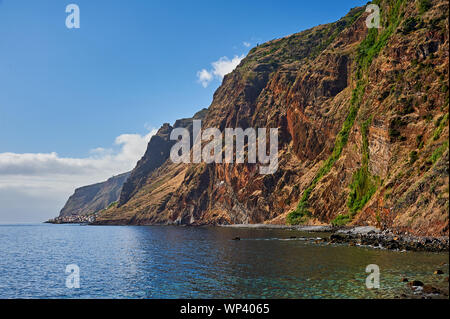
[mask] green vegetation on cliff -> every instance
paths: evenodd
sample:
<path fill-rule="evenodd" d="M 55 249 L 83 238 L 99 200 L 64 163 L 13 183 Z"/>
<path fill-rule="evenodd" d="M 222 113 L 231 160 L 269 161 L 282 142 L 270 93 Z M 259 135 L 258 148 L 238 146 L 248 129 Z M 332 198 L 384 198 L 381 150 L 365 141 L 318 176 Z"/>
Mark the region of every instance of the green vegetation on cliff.
<path fill-rule="evenodd" d="M 348 114 L 339 133 L 338 133 L 332 153 L 319 170 L 309 187 L 305 190 L 298 204 L 296 209 L 288 214 L 287 219 L 287 224 L 300 224 L 305 222 L 312 214 L 308 209 L 308 199 L 319 181 L 328 173 L 339 158 L 348 141 L 349 134 L 357 116 L 367 83 L 367 72 L 373 60 L 379 53 L 386 44 L 389 38 L 398 27 L 401 20 L 401 8 L 405 0 L 397 0 L 387 15 L 384 24 L 384 29 L 380 32 L 375 28 L 369 29 L 368 33 L 364 40 L 360 43 L 356 60 L 356 86 L 353 91 Z M 350 184 L 351 191 L 348 203 L 350 210 L 349 215 L 338 216 L 332 223 L 337 224 L 344 224 L 350 221 L 357 211 L 361 209 L 370 198 L 376 191 L 376 185 L 369 176 L 368 169 L 363 166 L 355 173 L 351 186 Z M 380 5 L 380 0 L 374 2 Z M 368 164 L 368 155 L 367 157 L 367 166 Z"/>
<path fill-rule="evenodd" d="M 352 181 L 349 187 L 351 191 L 350 192 L 347 203 L 350 213 L 343 215 L 338 215 L 331 223 L 336 226 L 344 225 L 351 221 L 358 211 L 362 209 L 376 191 L 379 182 L 378 178 L 371 175 L 369 171 L 369 153 L 368 132 L 369 126 L 372 121 L 372 118 L 367 119 L 369 120 L 364 121 L 361 128 L 362 136 L 362 166 L 352 175 Z"/>

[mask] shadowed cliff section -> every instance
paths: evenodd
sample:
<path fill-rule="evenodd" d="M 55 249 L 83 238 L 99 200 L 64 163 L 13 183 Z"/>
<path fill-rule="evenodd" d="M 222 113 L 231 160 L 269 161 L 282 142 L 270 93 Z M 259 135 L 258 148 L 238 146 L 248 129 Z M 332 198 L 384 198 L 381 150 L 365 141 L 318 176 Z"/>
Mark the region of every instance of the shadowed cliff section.
<path fill-rule="evenodd" d="M 166 159 L 160 166 L 138 175 L 122 206 L 108 209 L 98 216 L 96 224 L 184 224 L 189 225 L 259 223 L 321 225 L 369 225 L 419 235 L 448 236 L 449 189 L 448 184 L 448 127 L 449 89 L 448 78 L 448 2 L 441 0 L 425 1 L 381 0 L 375 2 L 381 9 L 381 28 L 368 29 L 365 22 L 368 15 L 363 8 L 355 8 L 337 22 L 320 26 L 254 47 L 233 72 L 225 76 L 204 119 L 202 127 L 233 128 L 279 128 L 279 168 L 273 175 L 259 175 L 258 164 L 175 164 Z"/>
<path fill-rule="evenodd" d="M 64 217 L 76 215 L 86 215 L 95 213 L 108 207 L 112 203 L 116 202 L 118 199 L 124 183 L 131 172 L 129 172 L 112 177 L 104 182 L 82 187 L 75 190 L 74 194 L 70 197 L 61 211 L 59 217 Z"/>
<path fill-rule="evenodd" d="M 192 118 L 186 118 L 177 120 L 172 127 L 169 123 L 165 123 L 151 139 L 148 144 L 147 150 L 143 156 L 138 162 L 135 168 L 131 172 L 130 176 L 123 186 L 120 196 L 118 207 L 123 206 L 129 199 L 135 195 L 142 186 L 146 183 L 147 179 L 155 169 L 159 168 L 169 157 L 171 148 L 177 141 L 170 140 L 170 134 L 174 128 L 185 128 L 189 130 L 192 138 L 192 132 L 193 120 L 202 120 L 206 115 L 208 109 L 203 109 L 195 114 Z"/>

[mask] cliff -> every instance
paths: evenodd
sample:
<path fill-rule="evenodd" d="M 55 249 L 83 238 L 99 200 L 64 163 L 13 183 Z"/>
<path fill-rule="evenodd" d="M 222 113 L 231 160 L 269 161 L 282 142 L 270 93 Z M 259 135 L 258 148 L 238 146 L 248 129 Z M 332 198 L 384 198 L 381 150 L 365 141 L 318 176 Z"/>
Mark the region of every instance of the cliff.
<path fill-rule="evenodd" d="M 120 205 L 102 212 L 96 220 L 101 224 L 223 224 L 248 223 L 367 225 L 420 235 L 448 235 L 449 170 L 448 153 L 448 30 L 448 1 L 414 1 L 397 0 L 393 1 L 374 1 L 381 9 L 381 28 L 367 28 L 365 8 L 355 8 L 337 22 L 320 26 L 269 42 L 252 49 L 236 69 L 225 77 L 205 115 L 202 127 L 233 128 L 279 128 L 279 168 L 273 175 L 258 174 L 258 164 L 176 164 L 167 159 L 171 144 L 162 138 L 162 158 L 153 160 L 152 144 L 133 172 L 133 181 L 122 191 Z"/>
<path fill-rule="evenodd" d="M 99 211 L 106 208 L 111 204 L 118 200 L 124 183 L 128 177 L 130 173 L 128 172 L 112 177 L 104 182 L 82 187 L 75 190 L 74 194 L 70 197 L 61 211 L 59 217 L 78 216 L 88 215 Z"/>
<path fill-rule="evenodd" d="M 177 120 L 172 127 L 169 123 L 165 123 L 151 139 L 148 144 L 147 150 L 143 156 L 138 162 L 135 168 L 131 171 L 130 176 L 123 186 L 118 205 L 120 207 L 126 203 L 144 186 L 148 178 L 154 170 L 160 167 L 163 163 L 169 159 L 171 147 L 177 142 L 170 140 L 170 135 L 173 129 L 181 127 L 189 130 L 192 137 L 192 130 L 193 120 L 202 120 L 208 112 L 205 108 L 195 114 L 192 118 L 186 118 Z"/>

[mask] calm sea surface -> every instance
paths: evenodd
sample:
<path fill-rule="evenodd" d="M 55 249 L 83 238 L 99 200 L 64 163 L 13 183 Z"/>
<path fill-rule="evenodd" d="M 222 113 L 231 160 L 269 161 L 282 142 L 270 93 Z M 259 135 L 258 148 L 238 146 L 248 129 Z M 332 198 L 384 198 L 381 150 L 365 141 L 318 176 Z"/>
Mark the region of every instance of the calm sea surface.
<path fill-rule="evenodd" d="M 400 282 L 401 278 L 417 279 L 436 286 L 444 285 L 444 277 L 448 277 L 448 254 L 397 252 L 366 248 L 317 244 L 313 241 L 289 237 L 321 237 L 327 234 L 310 234 L 287 230 L 241 229 L 216 227 L 128 226 L 93 226 L 40 224 L 36 225 L 0 225 L 0 298 L 380 298 L 392 297 L 401 293 L 405 289 L 405 284 Z M 378 264 L 381 273 L 380 290 L 370 290 L 365 287 L 366 267 L 370 264 Z M 70 289 L 66 287 L 66 267 L 70 264 L 77 264 L 80 270 L 80 289 Z M 440 267 L 446 274 L 438 277 L 431 273 Z M 241 237 L 240 241 L 230 240 L 237 236 Z"/>

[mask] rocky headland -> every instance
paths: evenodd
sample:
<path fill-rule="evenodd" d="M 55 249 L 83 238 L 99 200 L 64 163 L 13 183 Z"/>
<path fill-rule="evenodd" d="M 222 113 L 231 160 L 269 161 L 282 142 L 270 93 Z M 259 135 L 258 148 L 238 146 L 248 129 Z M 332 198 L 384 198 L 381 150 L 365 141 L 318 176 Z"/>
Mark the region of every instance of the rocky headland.
<path fill-rule="evenodd" d="M 449 219 L 449 118 L 449 37 L 448 2 L 443 0 L 422 1 L 381 0 L 372 2 L 380 6 L 381 28 L 367 28 L 365 7 L 354 8 L 338 21 L 316 27 L 259 45 L 251 50 L 234 71 L 224 77 L 222 85 L 216 91 L 211 105 L 189 119 L 182 119 L 171 125 L 165 123 L 148 144 L 148 150 L 133 170 L 121 189 L 117 204 L 100 211 L 92 223 L 98 225 L 194 225 L 266 224 L 293 227 L 325 226 L 334 229 L 329 241 L 382 247 L 390 249 L 448 251 Z M 169 151 L 174 142 L 168 138 L 173 127 L 189 127 L 193 118 L 202 119 L 203 127 L 227 128 L 274 127 L 279 129 L 279 168 L 274 174 L 258 175 L 258 164 L 174 163 L 168 158 Z M 360 226 L 370 226 L 378 230 L 364 234 L 346 229 Z"/>

